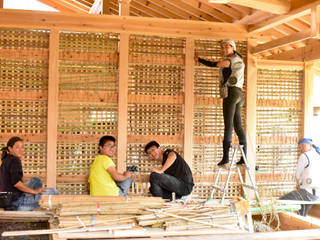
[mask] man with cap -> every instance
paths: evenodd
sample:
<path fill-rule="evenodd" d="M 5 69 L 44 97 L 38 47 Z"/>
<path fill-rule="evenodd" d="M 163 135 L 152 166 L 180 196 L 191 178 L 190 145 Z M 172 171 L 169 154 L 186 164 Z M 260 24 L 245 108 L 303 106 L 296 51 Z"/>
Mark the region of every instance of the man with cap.
<path fill-rule="evenodd" d="M 296 176 L 297 190 L 291 192 L 285 195 L 280 198 L 282 200 L 291 200 L 310 201 L 314 201 L 318 199 L 320 188 L 320 176 L 319 172 L 320 166 L 320 151 L 319 147 L 315 146 L 310 138 L 302 138 L 298 143 L 301 154 L 298 160 L 296 172 Z M 306 216 L 312 205 L 310 204 L 303 204 L 298 212 L 299 215 Z"/>
<path fill-rule="evenodd" d="M 222 57 L 221 61 L 214 62 L 199 58 L 197 54 L 195 54 L 195 59 L 206 66 L 219 68 L 219 77 L 220 95 L 223 99 L 224 132 L 223 149 L 223 158 L 218 164 L 219 167 L 229 162 L 229 150 L 231 145 L 233 126 L 239 139 L 240 145 L 243 145 L 243 149 L 246 156 L 247 146 L 245 133 L 242 126 L 241 115 L 241 108 L 244 103 L 244 99 L 242 89 L 244 82 L 244 73 L 245 65 L 241 55 L 236 50 L 236 46 L 234 41 L 230 39 L 225 39 L 220 42 Z M 242 156 L 240 160 L 237 164 L 243 164 L 244 162 Z"/>

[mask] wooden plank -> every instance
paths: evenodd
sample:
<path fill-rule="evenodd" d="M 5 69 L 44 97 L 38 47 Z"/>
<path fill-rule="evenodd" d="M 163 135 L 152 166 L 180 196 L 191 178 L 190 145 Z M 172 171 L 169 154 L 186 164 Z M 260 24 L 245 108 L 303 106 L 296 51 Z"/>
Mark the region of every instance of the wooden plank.
<path fill-rule="evenodd" d="M 15 49 L 17 48 L 13 49 L 0 48 L 0 58 L 10 59 L 15 60 L 41 60 L 45 62 L 45 63 L 49 61 L 48 56 L 49 56 L 48 51 L 47 49 Z"/>
<path fill-rule="evenodd" d="M 301 41 L 305 40 L 312 37 L 311 32 L 311 30 L 305 30 L 305 31 L 294 33 L 288 36 L 281 38 L 262 44 L 259 45 L 253 48 L 252 51 L 253 54 L 256 54 L 285 46 L 291 44 Z"/>
<path fill-rule="evenodd" d="M 272 70 L 276 69 L 295 70 L 304 70 L 304 62 L 292 61 L 271 60 L 263 59 L 257 59 L 257 68 L 260 69 L 272 69 Z"/>
<path fill-rule="evenodd" d="M 207 97 L 199 96 L 194 96 L 194 104 L 197 105 L 209 105 L 222 106 L 222 99 L 220 98 Z"/>
<path fill-rule="evenodd" d="M 102 103 L 118 103 L 118 93 L 114 92 L 98 91 L 89 91 L 79 90 L 75 91 L 71 90 L 60 90 L 59 93 L 59 101 L 64 102 L 77 103 L 81 102 Z"/>
<path fill-rule="evenodd" d="M 320 0 L 313 2 L 292 10 L 286 14 L 277 16 L 268 20 L 262 22 L 254 25 L 249 26 L 249 33 L 252 34 L 256 34 L 272 28 L 279 25 L 301 17 L 303 16 L 311 13 L 311 8 L 320 4 Z"/>
<path fill-rule="evenodd" d="M 147 103 L 152 104 L 156 103 L 167 104 L 184 104 L 185 99 L 184 99 L 183 95 L 170 96 L 168 95 L 137 95 L 129 94 L 128 97 L 128 102 L 131 103 Z"/>
<path fill-rule="evenodd" d="M 299 137 L 283 136 L 257 136 L 256 138 L 256 142 L 260 144 L 297 144 Z"/>
<path fill-rule="evenodd" d="M 223 140 L 223 136 L 219 136 L 218 135 L 214 136 L 193 136 L 193 144 L 221 144 L 221 143 Z M 237 142 L 238 144 L 238 138 L 235 136 L 232 137 L 232 142 L 236 144 Z"/>
<path fill-rule="evenodd" d="M 56 169 L 57 147 L 57 133 L 58 111 L 58 103 L 59 81 L 59 74 L 58 65 L 59 51 L 58 53 L 59 45 L 59 30 L 50 30 L 49 51 L 49 71 L 48 88 L 49 90 L 48 94 L 48 98 L 47 133 L 47 187 L 56 188 Z"/>
<path fill-rule="evenodd" d="M 94 52 L 76 51 L 64 50 L 60 50 L 59 53 L 59 59 L 69 61 L 67 60 L 74 61 L 85 61 L 97 63 L 107 63 L 117 65 L 119 60 L 117 52 Z"/>
<path fill-rule="evenodd" d="M 289 12 L 290 8 L 290 1 L 288 0 L 228 0 L 226 1 L 227 3 L 236 4 L 242 6 L 260 10 L 267 12 L 270 12 L 276 14 L 285 14 Z M 210 3 L 214 3 L 219 1 L 213 0 L 209 0 Z"/>
<path fill-rule="evenodd" d="M 24 140 L 24 142 L 41 143 L 46 143 L 47 139 L 47 133 L 19 133 L 18 136 Z M 1 133 L 0 136 L 0 142 L 6 142 L 12 137 L 17 135 L 17 133 Z"/>
<path fill-rule="evenodd" d="M 194 56 L 195 44 L 193 38 L 186 38 L 186 46 L 185 63 L 186 61 L 185 70 L 185 86 L 184 93 L 185 91 L 184 102 L 185 102 L 184 107 L 184 158 L 192 170 L 193 148 L 192 149 L 193 144 L 193 119 L 194 85 Z"/>
<path fill-rule="evenodd" d="M 266 106 L 275 107 L 295 107 L 300 108 L 302 105 L 302 100 L 281 100 L 263 99 L 258 99 L 257 101 L 257 105 L 259 106 L 268 107 Z"/>
<path fill-rule="evenodd" d="M 0 90 L 1 99 L 3 100 L 7 99 L 5 100 L 47 100 L 48 95 L 48 91 L 44 90 L 38 91 L 6 91 Z"/>
<path fill-rule="evenodd" d="M 175 65 L 184 66 L 185 64 L 185 60 L 183 56 L 174 56 L 166 55 L 158 56 L 147 54 L 131 54 L 130 53 L 129 58 L 130 63 L 141 64 L 160 64 L 158 65 L 166 64 L 171 64 Z"/>
<path fill-rule="evenodd" d="M 303 85 L 303 123 L 302 136 L 304 137 L 313 136 L 313 112 L 314 92 L 314 80 L 315 74 L 313 68 L 315 63 L 311 62 L 307 62 L 309 63 L 305 63 L 305 72 L 304 70 L 305 75 Z"/>
<path fill-rule="evenodd" d="M 280 214 L 279 212 L 279 217 L 281 225 L 280 226 L 281 230 L 297 230 L 314 229 L 318 229 L 319 233 L 319 238 L 320 234 L 320 221 L 319 219 L 315 219 L 308 217 L 308 218 L 295 214 L 297 213 L 285 212 L 281 212 Z"/>
<path fill-rule="evenodd" d="M 316 5 L 311 8 L 311 34 L 314 38 L 315 37 L 319 36 L 319 31 L 320 13 L 320 6 Z"/>
<path fill-rule="evenodd" d="M 26 28 L 43 29 L 58 28 L 62 30 L 67 30 L 101 32 L 134 33 L 148 35 L 177 36 L 209 38 L 216 38 L 220 39 L 225 38 L 231 38 L 237 40 L 245 40 L 248 34 L 247 30 L 245 25 L 238 24 L 182 20 L 160 19 L 140 17 L 124 16 L 98 15 L 90 14 L 69 14 L 54 12 L 27 11 L 0 9 L 0 27 L 9 27 Z"/>
<path fill-rule="evenodd" d="M 320 205 L 313 205 L 308 213 L 308 215 L 313 217 L 320 218 Z"/>
<path fill-rule="evenodd" d="M 320 40 L 318 39 L 308 39 L 306 42 L 306 46 L 288 51 L 283 52 L 266 57 L 266 59 L 271 60 L 277 60 L 296 61 L 306 61 L 304 62 L 312 61 L 316 61 L 320 59 Z"/>
<path fill-rule="evenodd" d="M 129 34 L 125 33 L 120 33 L 120 45 L 119 49 L 120 53 L 119 58 L 119 83 L 118 90 L 119 88 L 118 107 L 118 135 L 117 164 L 117 168 L 119 172 L 125 171 L 125 163 L 127 155 L 127 137 L 128 115 L 128 95 L 129 63 L 128 59 L 129 53 Z"/>
<path fill-rule="evenodd" d="M 255 173 L 256 151 L 256 126 L 257 118 L 256 113 L 257 105 L 256 101 L 257 97 L 257 66 L 256 59 L 252 53 L 255 42 L 249 39 L 247 45 L 248 43 L 247 50 L 248 48 L 247 55 L 247 73 L 246 106 L 246 122 L 247 126 L 246 128 L 247 150 L 247 158 L 251 176 L 253 179 L 250 180 L 249 174 L 246 174 L 245 179 L 246 184 L 252 185 L 251 181 L 255 182 Z M 255 195 L 253 190 L 248 190 L 248 195 L 249 199 L 254 199 Z"/>
<path fill-rule="evenodd" d="M 25 222 L 30 222 L 47 221 L 50 219 L 51 215 L 41 211 L 2 211 L 0 215 L 0 220 L 6 220 L 8 221 L 13 220 L 17 220 Z"/>
<path fill-rule="evenodd" d="M 183 144 L 183 139 L 184 139 L 183 135 L 128 135 L 128 139 L 127 137 L 128 143 L 143 143 L 147 144 L 149 142 L 154 140 L 158 142 L 159 142 L 160 146 L 162 144 Z"/>

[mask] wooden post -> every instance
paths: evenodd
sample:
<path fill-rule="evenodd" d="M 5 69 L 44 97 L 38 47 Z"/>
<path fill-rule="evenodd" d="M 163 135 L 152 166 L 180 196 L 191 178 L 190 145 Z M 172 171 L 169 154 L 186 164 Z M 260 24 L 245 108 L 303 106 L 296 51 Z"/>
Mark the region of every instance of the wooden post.
<path fill-rule="evenodd" d="M 249 39 L 248 41 L 247 64 L 247 83 L 246 102 L 247 106 L 246 111 L 246 120 L 247 128 L 246 126 L 247 148 L 247 158 L 250 169 L 251 176 L 253 177 L 252 181 L 255 181 L 255 173 L 256 151 L 256 110 L 257 88 L 257 71 L 256 58 L 252 55 L 251 51 L 254 46 L 254 41 Z M 248 190 L 248 195 L 249 199 L 254 199 L 254 193 L 252 190 Z M 251 184 L 249 177 L 246 173 L 245 180 L 247 184 Z"/>
<path fill-rule="evenodd" d="M 0 0 L 0 9 L 3 8 L 3 0 Z"/>
<path fill-rule="evenodd" d="M 53 29 L 50 31 L 49 54 L 49 68 L 48 91 L 48 101 L 47 140 L 47 187 L 56 187 L 56 169 L 57 147 L 57 130 L 58 108 L 59 74 L 58 68 L 59 48 L 59 32 L 57 29 Z"/>
<path fill-rule="evenodd" d="M 185 67 L 185 85 L 184 108 L 184 158 L 192 170 L 193 148 L 193 110 L 194 94 L 193 90 L 194 86 L 194 38 L 187 38 L 186 41 Z"/>
<path fill-rule="evenodd" d="M 106 15 L 110 14 L 110 7 L 109 9 L 110 5 L 110 0 L 103 0 L 102 5 L 102 14 Z"/>
<path fill-rule="evenodd" d="M 119 0 L 119 16 L 129 16 L 130 14 L 130 1 L 132 0 Z"/>
<path fill-rule="evenodd" d="M 312 62 L 308 62 L 306 63 L 305 64 L 304 76 L 303 91 L 303 112 L 304 116 L 303 119 L 304 119 L 302 135 L 301 137 L 309 137 L 311 138 L 313 134 L 312 123 L 313 125 L 312 119 L 313 121 L 313 106 L 314 90 L 313 92 L 314 78 L 315 74 L 313 69 L 314 63 Z"/>

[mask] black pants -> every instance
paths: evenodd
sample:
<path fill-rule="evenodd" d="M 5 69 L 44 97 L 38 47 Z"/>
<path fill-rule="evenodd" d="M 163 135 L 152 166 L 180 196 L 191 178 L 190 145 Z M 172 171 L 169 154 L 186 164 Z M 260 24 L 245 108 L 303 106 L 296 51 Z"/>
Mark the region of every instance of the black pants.
<path fill-rule="evenodd" d="M 164 199 L 168 199 L 172 200 L 172 193 L 175 192 L 176 196 L 177 199 L 182 197 L 182 196 L 190 194 L 192 190 L 192 186 L 189 185 L 180 180 L 173 176 L 164 173 L 160 174 L 158 173 L 152 172 L 150 176 L 150 191 L 152 195 L 153 196 L 157 197 L 161 197 Z"/>
<path fill-rule="evenodd" d="M 307 190 L 303 189 L 299 189 L 288 193 L 280 198 L 282 200 L 290 200 L 307 201 L 314 201 L 318 200 L 318 197 L 308 192 Z M 302 216 L 306 216 L 309 210 L 311 209 L 312 205 L 310 204 L 303 204 L 302 203 L 301 208 L 298 212 L 298 214 Z"/>
<path fill-rule="evenodd" d="M 242 126 L 241 115 L 241 110 L 242 106 L 244 103 L 244 98 L 241 89 L 236 87 L 229 87 L 228 90 L 228 97 L 224 99 L 223 100 L 223 105 L 224 127 L 225 125 L 224 134 L 224 142 L 231 142 L 232 140 L 232 136 L 233 126 L 234 128 L 236 133 L 239 139 L 239 143 L 242 145 L 246 145 L 246 138 L 245 133 Z"/>

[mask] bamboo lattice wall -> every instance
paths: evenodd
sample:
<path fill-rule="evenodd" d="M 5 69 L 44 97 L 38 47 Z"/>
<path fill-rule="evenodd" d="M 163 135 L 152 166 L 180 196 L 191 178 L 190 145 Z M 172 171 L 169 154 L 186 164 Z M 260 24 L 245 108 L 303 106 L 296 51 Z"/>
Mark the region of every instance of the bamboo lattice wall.
<path fill-rule="evenodd" d="M 295 185 L 295 173 L 298 154 L 298 148 L 297 143 L 302 133 L 302 93 L 303 71 L 293 69 L 289 70 L 274 67 L 273 69 L 258 69 L 257 92 L 257 157 L 256 164 L 260 167 L 256 178 L 259 191 L 261 196 L 269 197 L 271 196 L 278 197 L 294 189 Z"/>
<path fill-rule="evenodd" d="M 91 163 L 97 154 L 97 141 L 103 135 L 109 134 L 118 137 L 118 122 L 119 66 L 119 33 L 96 33 L 59 31 L 59 91 L 57 145 L 57 189 L 64 194 L 87 194 L 87 177 Z M 127 154 L 126 165 L 137 165 L 139 170 L 131 190 L 132 194 L 148 194 L 148 175 L 151 169 L 161 164 L 150 160 L 143 151 L 145 144 L 151 140 L 158 140 L 163 148 L 173 148 L 183 156 L 184 132 L 184 116 L 186 38 L 148 36 L 131 34 L 129 41 L 129 58 L 127 143 Z M 39 175 L 44 178 L 46 174 L 46 153 L 47 122 L 49 31 L 42 30 L 0 29 L 1 123 L 1 147 L 13 135 L 21 136 L 25 141 L 26 153 L 23 162 L 24 172 L 28 175 Z M 257 165 L 261 166 L 256 178 L 262 195 L 277 196 L 293 188 L 293 174 L 297 157 L 297 149 L 296 142 L 301 133 L 302 122 L 302 71 L 260 68 L 258 72 L 257 117 Z M 196 64 L 194 76 L 193 135 L 193 156 L 191 161 L 195 182 L 194 195 L 201 199 L 209 196 L 217 169 L 216 164 L 222 157 L 223 122 L 222 109 L 222 102 L 218 95 L 218 70 Z M 195 41 L 195 50 L 202 57 L 214 60 L 219 58 L 220 46 L 217 40 L 199 40 Z M 233 174 L 227 198 L 241 194 L 239 179 Z M 243 56 L 246 63 L 247 42 L 237 41 L 237 49 Z M 246 126 L 245 117 L 246 107 L 244 105 L 242 116 L 244 128 Z M 246 82 L 243 90 L 245 96 Z M 117 155 L 113 160 L 117 163 Z M 250 145 L 250 135 L 247 141 Z M 233 142 L 238 142 L 234 137 Z"/>
<path fill-rule="evenodd" d="M 47 120 L 47 102 L 48 80 L 48 58 L 49 32 L 44 30 L 10 29 L 0 28 L 0 46 L 1 51 L 0 60 L 0 72 L 1 84 L 0 88 L 1 96 L 0 101 L 1 123 L 0 127 L 1 131 L 1 148 L 5 145 L 8 139 L 13 135 L 17 135 L 27 140 L 25 146 L 25 156 L 22 162 L 25 175 L 40 175 L 44 176 L 46 172 L 46 142 Z"/>

